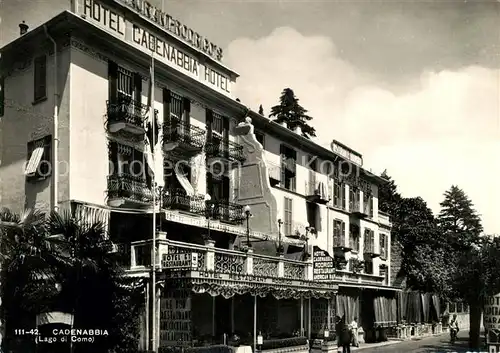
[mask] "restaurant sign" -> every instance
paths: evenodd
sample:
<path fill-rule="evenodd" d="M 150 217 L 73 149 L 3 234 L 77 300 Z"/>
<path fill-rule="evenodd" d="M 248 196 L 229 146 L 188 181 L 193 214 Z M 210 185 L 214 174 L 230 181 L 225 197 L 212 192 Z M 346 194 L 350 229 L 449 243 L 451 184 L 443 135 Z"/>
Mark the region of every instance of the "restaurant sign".
<path fill-rule="evenodd" d="M 198 253 L 174 253 L 172 254 L 163 254 L 161 263 L 163 269 L 190 268 L 196 268 L 198 265 Z"/>
<path fill-rule="evenodd" d="M 313 252 L 313 274 L 314 280 L 326 280 L 331 281 L 335 279 L 336 275 L 336 270 L 333 258 L 326 252 L 321 250 L 318 250 Z"/>
<path fill-rule="evenodd" d="M 100 2 L 92 0 L 84 0 L 83 3 L 79 3 L 78 13 L 90 22 L 116 37 L 126 42 L 149 55 L 153 55 L 157 60 L 190 77 L 227 96 L 231 96 L 231 86 L 233 82 L 229 75 L 223 73 L 207 62 L 201 62 L 196 56 L 189 53 L 185 50 L 169 42 L 167 36 L 152 32 L 136 23 L 132 22 L 122 14 L 108 6 Z"/>
<path fill-rule="evenodd" d="M 496 331 L 500 330 L 500 292 L 498 295 L 492 296 L 486 298 L 484 304 L 484 312 L 483 317 L 485 330 L 496 330 Z"/>

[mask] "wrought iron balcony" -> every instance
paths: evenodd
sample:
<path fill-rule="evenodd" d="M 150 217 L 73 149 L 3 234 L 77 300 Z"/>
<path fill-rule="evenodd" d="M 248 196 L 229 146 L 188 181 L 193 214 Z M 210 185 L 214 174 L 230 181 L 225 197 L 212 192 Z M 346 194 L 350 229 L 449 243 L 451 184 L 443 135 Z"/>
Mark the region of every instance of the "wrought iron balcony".
<path fill-rule="evenodd" d="M 172 116 L 165 121 L 163 129 L 163 147 L 165 152 L 188 158 L 192 157 L 202 152 L 205 139 L 205 130 L 187 123 L 176 117 Z"/>
<path fill-rule="evenodd" d="M 168 189 L 170 190 L 165 190 L 162 196 L 162 207 L 166 209 L 180 210 L 200 215 L 204 215 L 205 211 L 205 200 L 203 195 L 192 196 L 188 196 L 183 189 Z"/>
<path fill-rule="evenodd" d="M 387 226 L 391 226 L 390 216 L 386 213 L 383 212 L 379 210 L 378 214 L 379 216 L 379 223 Z"/>
<path fill-rule="evenodd" d="M 122 206 L 126 207 L 131 206 L 152 206 L 153 195 L 151 189 L 147 184 L 145 179 L 128 174 L 115 174 L 108 176 L 107 185 L 107 192 L 108 204 L 111 206 L 118 207 Z"/>
<path fill-rule="evenodd" d="M 236 224 L 242 224 L 245 217 L 243 211 L 243 206 L 238 204 L 232 203 L 226 200 L 212 200 L 206 202 L 206 211 L 208 216 L 215 219 L 225 222 Z"/>
<path fill-rule="evenodd" d="M 211 271 L 220 274 L 239 275 L 243 276 L 247 275 L 270 278 L 282 278 L 288 280 L 312 280 L 312 278 L 307 278 L 308 274 L 306 270 L 308 263 L 300 261 L 239 251 L 215 248 L 213 244 L 198 245 L 164 239 L 166 240 L 156 240 L 161 244 L 168 245 L 168 247 L 159 247 L 168 249 L 165 253 L 160 252 L 158 260 L 160 268 L 166 270 L 173 268 L 197 271 Z M 148 268 L 151 263 L 151 241 L 132 242 L 131 261 L 131 269 Z M 247 261 L 251 257 L 254 261 Z"/>
<path fill-rule="evenodd" d="M 216 138 L 212 138 L 212 141 L 207 142 L 206 149 L 206 156 L 210 159 L 219 159 L 229 163 L 242 162 L 246 159 L 243 152 L 243 146 L 235 142 L 230 141 Z"/>
<path fill-rule="evenodd" d="M 148 109 L 147 105 L 143 104 L 128 97 L 121 96 L 117 98 L 116 102 L 107 101 L 107 126 L 109 132 L 114 133 L 123 130 L 130 133 L 138 135 L 145 133 L 144 122 Z"/>

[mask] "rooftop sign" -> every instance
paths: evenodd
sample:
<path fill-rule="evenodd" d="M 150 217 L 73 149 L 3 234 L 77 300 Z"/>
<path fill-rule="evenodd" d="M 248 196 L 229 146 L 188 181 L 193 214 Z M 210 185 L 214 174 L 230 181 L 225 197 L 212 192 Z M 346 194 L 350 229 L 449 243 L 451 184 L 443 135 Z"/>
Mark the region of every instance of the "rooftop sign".
<path fill-rule="evenodd" d="M 119 3 L 122 3 L 154 22 L 172 34 L 200 50 L 214 59 L 219 61 L 223 58 L 223 53 L 222 49 L 193 30 L 172 17 L 168 14 L 144 0 L 118 0 Z"/>
<path fill-rule="evenodd" d="M 336 141 L 332 141 L 330 146 L 332 151 L 333 152 L 338 155 L 345 158 L 350 161 L 360 166 L 362 165 L 362 156 L 346 148 L 337 142 Z"/>
<path fill-rule="evenodd" d="M 150 55 L 154 55 L 157 60 L 171 67 L 217 91 L 227 96 L 231 96 L 231 86 L 234 81 L 229 75 L 224 73 L 219 69 L 207 62 L 200 62 L 198 58 L 180 47 L 168 41 L 169 38 L 132 22 L 121 13 L 98 1 L 90 0 L 85 0 L 79 4 L 78 13 L 90 22 L 123 41 Z M 144 6 L 144 1 L 138 1 Z"/>

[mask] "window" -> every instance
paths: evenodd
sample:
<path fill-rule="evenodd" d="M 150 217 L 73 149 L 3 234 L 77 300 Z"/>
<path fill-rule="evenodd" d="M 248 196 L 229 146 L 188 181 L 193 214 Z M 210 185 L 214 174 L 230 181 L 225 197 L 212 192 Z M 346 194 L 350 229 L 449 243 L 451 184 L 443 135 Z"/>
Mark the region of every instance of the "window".
<path fill-rule="evenodd" d="M 374 253 L 374 231 L 370 229 L 366 228 L 364 232 L 364 253 Z"/>
<path fill-rule="evenodd" d="M 371 217 L 373 217 L 373 196 L 365 192 L 363 196 L 363 205 L 365 213 Z"/>
<path fill-rule="evenodd" d="M 309 224 L 317 230 L 319 230 L 318 223 L 319 208 L 318 204 L 309 202 L 308 201 L 306 205 L 307 215 L 307 220 Z"/>
<path fill-rule="evenodd" d="M 292 235 L 293 233 L 292 225 L 293 221 L 293 200 L 290 198 L 285 197 L 284 200 L 284 219 L 283 223 L 284 227 L 284 235 L 287 236 Z"/>
<path fill-rule="evenodd" d="M 178 119 L 181 119 L 183 114 L 183 98 L 178 95 L 172 92 L 170 94 L 170 115 Z"/>
<path fill-rule="evenodd" d="M 46 55 L 38 56 L 34 61 L 34 102 L 38 101 L 47 97 L 47 71 L 46 62 L 47 58 Z"/>
<path fill-rule="evenodd" d="M 355 212 L 359 211 L 360 195 L 359 189 L 356 188 L 352 186 L 349 186 L 349 211 L 354 212 Z"/>
<path fill-rule="evenodd" d="M 344 184 L 337 179 L 333 179 L 333 205 L 338 208 L 345 209 L 346 204 L 345 191 L 345 184 Z"/>
<path fill-rule="evenodd" d="M 5 98 L 5 81 L 4 77 L 0 77 L 0 117 L 2 117 L 4 116 Z"/>
<path fill-rule="evenodd" d="M 263 147 L 264 149 L 265 145 L 265 135 L 259 132 L 255 132 L 255 135 L 257 140 Z"/>
<path fill-rule="evenodd" d="M 51 157 L 51 152 L 52 138 L 50 135 L 43 138 L 29 142 L 27 146 L 27 155 L 28 159 L 27 164 L 25 170 L 25 174 L 27 178 L 34 179 L 44 179 L 50 176 L 52 172 Z"/>
<path fill-rule="evenodd" d="M 333 230 L 334 246 L 343 247 L 345 244 L 345 223 L 341 220 L 335 219 L 333 222 Z"/>
<path fill-rule="evenodd" d="M 295 150 L 284 145 L 280 145 L 281 167 L 281 186 L 288 190 L 295 191 L 296 189 L 296 164 L 297 154 Z"/>
<path fill-rule="evenodd" d="M 367 274 L 373 274 L 373 262 L 370 260 L 365 260 L 364 265 L 364 272 Z"/>
<path fill-rule="evenodd" d="M 350 224 L 350 232 L 349 236 L 350 240 L 350 246 L 352 250 L 358 252 L 360 247 L 360 228 L 358 225 L 354 224 Z"/>
<path fill-rule="evenodd" d="M 135 148 L 115 142 L 110 142 L 110 155 L 111 165 L 110 175 L 129 175 L 140 181 L 146 181 L 146 179 L 150 174 L 146 170 L 146 163 L 143 152 L 135 149 Z"/>
<path fill-rule="evenodd" d="M 214 132 L 220 134 L 222 137 L 223 132 L 223 128 L 224 126 L 223 121 L 223 117 L 220 115 L 216 113 L 212 113 L 212 122 L 211 120 L 212 132 Z"/>
<path fill-rule="evenodd" d="M 229 193 L 230 193 L 229 177 L 225 176 L 217 176 L 211 173 L 207 173 L 207 186 L 208 194 L 210 195 L 212 200 L 217 201 L 228 201 L 230 197 Z"/>
<path fill-rule="evenodd" d="M 380 247 L 380 254 L 382 259 L 386 259 L 387 258 L 388 240 L 388 235 L 383 233 L 380 233 L 379 237 Z"/>

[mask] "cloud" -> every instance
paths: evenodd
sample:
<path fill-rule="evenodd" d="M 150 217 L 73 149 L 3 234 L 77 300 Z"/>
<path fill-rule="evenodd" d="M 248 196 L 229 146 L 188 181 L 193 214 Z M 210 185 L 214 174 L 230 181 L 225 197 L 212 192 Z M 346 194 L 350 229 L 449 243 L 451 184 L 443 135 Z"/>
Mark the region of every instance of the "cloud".
<path fill-rule="evenodd" d="M 327 36 L 305 36 L 291 28 L 278 28 L 267 37 L 256 39 L 243 38 L 233 41 L 226 51 L 226 62 L 241 74 L 236 87 L 236 96 L 255 110 L 262 104 L 266 113 L 276 104 L 283 88 L 293 88 L 302 105 L 315 117 L 312 123 L 318 133 L 318 142 L 327 145 L 331 139 L 338 139 L 363 154 L 365 166 L 379 172 L 387 168 L 405 196 L 422 196 L 437 214 L 444 191 L 454 183 L 465 190 L 483 216 L 484 231 L 500 233 L 497 200 L 500 196 L 500 187 L 498 182 L 500 146 L 500 71 L 476 66 L 465 67 L 459 70 L 434 72 L 423 69 L 420 76 L 408 81 L 404 88 L 381 81 L 377 73 L 364 72 L 342 58 L 342 54 Z"/>

